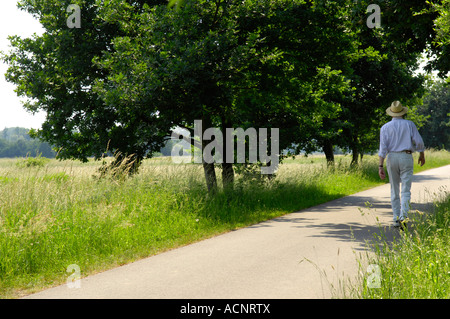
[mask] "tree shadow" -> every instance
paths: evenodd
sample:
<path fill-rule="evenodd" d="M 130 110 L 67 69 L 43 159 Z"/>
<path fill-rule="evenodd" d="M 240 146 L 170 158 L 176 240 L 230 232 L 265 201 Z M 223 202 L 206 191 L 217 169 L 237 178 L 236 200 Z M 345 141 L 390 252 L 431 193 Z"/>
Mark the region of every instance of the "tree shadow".
<path fill-rule="evenodd" d="M 354 222 L 350 223 L 328 223 L 317 225 L 313 225 L 307 226 L 320 229 L 320 234 L 311 236 L 321 238 L 325 237 L 329 238 L 333 238 L 339 241 L 351 242 L 355 243 L 354 249 L 357 251 L 366 251 L 369 244 L 374 244 L 381 245 L 382 243 L 391 243 L 399 233 L 398 230 L 388 226 L 376 225 L 368 225 Z"/>
<path fill-rule="evenodd" d="M 413 175 L 412 181 L 415 182 L 422 182 L 427 181 L 440 180 L 442 179 L 438 177 L 433 175 L 426 175 L 420 174 L 422 175 Z"/>

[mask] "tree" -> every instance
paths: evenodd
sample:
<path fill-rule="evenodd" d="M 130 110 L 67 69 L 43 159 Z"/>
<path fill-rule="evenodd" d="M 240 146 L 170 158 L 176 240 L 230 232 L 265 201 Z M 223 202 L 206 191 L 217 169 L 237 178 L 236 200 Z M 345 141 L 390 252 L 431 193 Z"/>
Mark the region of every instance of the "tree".
<path fill-rule="evenodd" d="M 424 99 L 423 105 L 418 105 L 418 113 L 427 117 L 427 121 L 419 131 L 423 138 L 426 146 L 438 149 L 445 149 L 450 150 L 450 88 L 443 81 L 439 81 L 430 87 Z"/>
<path fill-rule="evenodd" d="M 48 142 L 59 149 L 58 157 L 62 159 L 73 158 L 85 161 L 91 156 L 99 159 L 108 147 L 111 152 L 120 151 L 124 156 L 135 154 L 136 159 L 159 150 L 163 143 L 164 137 L 151 135 L 152 127 L 136 123 L 136 119 L 128 118 L 129 114 L 120 113 L 113 107 L 106 107 L 97 93 L 92 90 L 95 80 L 107 78 L 107 72 L 93 63 L 93 59 L 110 50 L 112 39 L 121 34 L 117 25 L 107 23 L 98 16 L 103 1 L 87 0 L 22 0 L 19 4 L 20 8 L 30 13 L 40 21 L 45 31 L 43 35 L 24 39 L 11 35 L 10 40 L 13 51 L 1 58 L 10 65 L 5 78 L 17 86 L 16 92 L 20 96 L 29 98 L 30 102 L 25 103 L 23 107 L 32 112 L 43 110 L 48 114 L 40 130 L 32 132 L 32 135 Z M 66 10 L 70 4 L 77 4 L 81 7 L 82 28 L 68 28 L 67 21 L 70 15 Z M 144 3 L 163 4 L 165 0 L 143 1 L 132 1 L 134 10 L 139 10 Z"/>

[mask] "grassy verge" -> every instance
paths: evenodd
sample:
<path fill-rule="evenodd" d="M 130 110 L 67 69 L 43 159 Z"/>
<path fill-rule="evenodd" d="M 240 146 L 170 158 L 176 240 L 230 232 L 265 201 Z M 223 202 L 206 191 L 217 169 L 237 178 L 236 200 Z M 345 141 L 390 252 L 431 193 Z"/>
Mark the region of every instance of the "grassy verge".
<path fill-rule="evenodd" d="M 237 176 L 234 190 L 226 192 L 220 191 L 212 197 L 205 193 L 202 169 L 199 165 L 173 165 L 169 159 L 157 158 L 145 161 L 139 175 L 123 180 L 96 177 L 99 163 L 60 162 L 53 160 L 42 165 L 17 165 L 18 160 L 0 160 L 0 298 L 13 298 L 51 286 L 64 283 L 69 275 L 66 270 L 69 265 L 76 264 L 81 268 L 82 277 L 183 245 L 351 194 L 384 183 L 378 179 L 377 156 L 367 156 L 358 168 L 349 169 L 350 156 L 339 156 L 334 169 L 327 169 L 323 158 L 314 157 L 290 159 L 281 165 L 277 177 L 270 181 L 244 176 Z M 450 162 L 450 154 L 446 152 L 432 152 L 427 158 L 427 168 L 441 166 Z"/>
<path fill-rule="evenodd" d="M 358 284 L 352 287 L 353 297 L 368 299 L 450 299 L 450 293 L 450 193 L 446 192 L 434 205 L 433 211 L 426 214 L 417 213 L 410 222 L 411 225 L 406 232 L 401 233 L 401 237 L 390 243 L 385 243 L 377 248 L 374 255 L 369 260 L 369 264 L 375 265 L 377 271 L 360 280 Z M 379 280 L 377 284 L 371 283 L 370 278 L 374 278 L 378 276 Z"/>

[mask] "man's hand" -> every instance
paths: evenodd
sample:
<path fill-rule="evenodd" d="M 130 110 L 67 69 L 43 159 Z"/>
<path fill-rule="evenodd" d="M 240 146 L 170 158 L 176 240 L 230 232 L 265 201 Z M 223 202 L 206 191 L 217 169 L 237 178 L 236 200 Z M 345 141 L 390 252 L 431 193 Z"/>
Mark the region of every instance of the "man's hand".
<path fill-rule="evenodd" d="M 418 158 L 418 163 L 421 167 L 422 166 L 425 164 L 425 159 L 424 152 L 420 152 L 419 159 Z"/>
<path fill-rule="evenodd" d="M 386 176 L 385 173 L 384 169 L 383 167 L 379 167 L 379 177 L 383 180 L 384 180 Z"/>
<path fill-rule="evenodd" d="M 384 158 L 380 156 L 379 157 L 379 177 L 383 180 L 384 180 L 386 176 L 385 173 L 383 165 L 384 161 Z"/>

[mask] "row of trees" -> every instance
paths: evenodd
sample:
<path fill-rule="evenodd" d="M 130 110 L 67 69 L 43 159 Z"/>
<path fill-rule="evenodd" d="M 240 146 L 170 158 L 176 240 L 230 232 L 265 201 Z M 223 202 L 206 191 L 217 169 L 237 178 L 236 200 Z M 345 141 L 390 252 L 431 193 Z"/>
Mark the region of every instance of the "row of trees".
<path fill-rule="evenodd" d="M 31 99 L 25 106 L 30 111 L 45 110 L 48 116 L 41 129 L 33 134 L 62 149 L 57 156 L 85 160 L 90 156 L 101 158 L 108 144 L 110 150 L 119 151 L 125 156 L 133 154 L 137 161 L 160 150 L 172 129 L 177 126 L 189 130 L 193 137 L 193 120 L 202 120 L 204 130 L 210 127 L 227 128 L 280 128 L 280 149 L 295 147 L 296 152 L 322 150 L 331 163 L 334 159 L 333 150 L 335 146 L 352 152 L 355 163 L 361 153 L 377 150 L 379 127 L 386 121 L 385 108 L 394 100 L 401 100 L 404 104 L 415 103 L 423 96 L 425 76 L 415 73 L 420 56 L 425 51 L 432 59 L 427 68 L 440 70 L 442 76 L 450 70 L 449 51 L 448 0 L 429 2 L 418 0 L 407 1 L 297 0 L 193 0 L 173 1 L 177 6 L 168 6 L 165 0 L 22 0 L 19 6 L 38 18 L 46 31 L 43 35 L 25 39 L 14 36 L 10 38 L 13 51 L 2 57 L 9 65 L 6 79 L 16 84 L 18 94 Z M 66 8 L 70 4 L 80 5 L 82 19 L 80 28 L 68 29 Z M 366 11 L 369 4 L 379 4 L 381 11 L 381 28 L 369 28 L 366 22 L 369 15 Z M 203 162 L 208 189 L 216 188 L 217 183 L 213 164 Z M 222 163 L 223 183 L 232 185 L 234 176 L 233 164 Z M 200 145 L 192 140 L 192 144 L 204 149 L 209 141 L 205 141 Z"/>
<path fill-rule="evenodd" d="M 51 158 L 55 157 L 56 153 L 48 143 L 37 140 L 39 139 L 34 139 L 29 136 L 29 130 L 25 128 L 17 127 L 12 128 L 6 128 L 0 132 L 0 158 L 10 158 L 31 156 L 35 156 L 40 154 L 41 156 Z"/>

